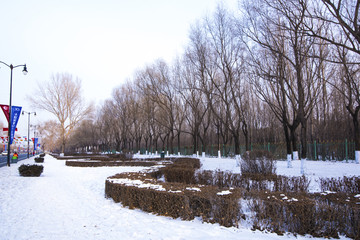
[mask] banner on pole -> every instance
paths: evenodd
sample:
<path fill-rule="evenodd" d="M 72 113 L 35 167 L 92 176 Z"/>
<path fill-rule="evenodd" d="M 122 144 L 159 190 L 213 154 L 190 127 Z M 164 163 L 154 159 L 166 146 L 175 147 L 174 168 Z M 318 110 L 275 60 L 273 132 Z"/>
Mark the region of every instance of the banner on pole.
<path fill-rule="evenodd" d="M 20 115 L 22 107 L 16 106 L 12 106 L 11 112 L 10 127 L 10 140 L 9 138 L 10 144 L 12 144 L 14 137 L 15 131 Z"/>
<path fill-rule="evenodd" d="M 5 132 L 8 131 L 8 128 L 3 128 L 4 133 Z M 14 130 L 17 131 L 17 128 Z"/>
<path fill-rule="evenodd" d="M 34 138 L 34 150 L 36 151 L 37 150 L 37 146 L 38 138 Z"/>
<path fill-rule="evenodd" d="M 9 105 L 4 105 L 0 104 L 1 109 L 2 109 L 7 120 L 9 123 Z"/>

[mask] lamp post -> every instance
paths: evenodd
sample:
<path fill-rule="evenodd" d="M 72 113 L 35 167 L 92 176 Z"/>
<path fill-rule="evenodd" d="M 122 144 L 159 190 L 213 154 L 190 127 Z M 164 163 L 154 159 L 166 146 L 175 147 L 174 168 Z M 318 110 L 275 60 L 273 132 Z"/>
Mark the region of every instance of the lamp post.
<path fill-rule="evenodd" d="M 33 114 L 35 115 L 33 116 L 36 116 L 36 112 L 32 112 L 22 111 L 22 115 L 24 115 L 26 112 L 28 115 L 28 137 L 27 141 L 28 139 L 27 144 L 28 142 L 27 146 L 28 144 L 27 153 L 27 158 L 29 158 L 29 142 L 30 138 L 29 140 L 30 134 L 30 115 Z"/>
<path fill-rule="evenodd" d="M 8 131 L 8 147 L 7 162 L 7 166 L 11 167 L 10 166 L 10 147 L 11 127 L 11 123 L 12 105 L 12 81 L 13 69 L 19 67 L 23 67 L 23 73 L 25 76 L 28 72 L 27 69 L 26 64 L 13 66 L 12 64 L 9 65 L 4 62 L 0 61 L 0 62 L 10 68 L 10 93 L 9 108 L 9 112 Z"/>
<path fill-rule="evenodd" d="M 33 152 L 35 156 L 36 148 L 35 140 L 36 138 L 36 131 L 37 125 L 30 125 L 30 128 L 31 126 L 34 130 L 34 134 L 33 145 Z"/>

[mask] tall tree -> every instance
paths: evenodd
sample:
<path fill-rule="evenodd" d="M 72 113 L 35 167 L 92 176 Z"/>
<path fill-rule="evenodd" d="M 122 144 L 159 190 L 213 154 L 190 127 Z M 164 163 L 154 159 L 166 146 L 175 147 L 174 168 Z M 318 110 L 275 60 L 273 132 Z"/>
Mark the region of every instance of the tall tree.
<path fill-rule="evenodd" d="M 307 35 L 304 29 L 307 19 L 306 11 L 308 7 L 308 0 L 265 0 L 248 2 L 244 5 L 248 16 L 248 23 L 253 24 L 246 28 L 248 36 L 263 49 L 273 55 L 273 59 L 277 59 L 276 64 L 281 70 L 276 73 L 268 75 L 270 84 L 274 81 L 274 75 L 277 88 L 271 91 L 278 92 L 284 85 L 288 88 L 277 101 L 281 101 L 282 106 L 284 106 L 284 94 L 288 95 L 287 100 L 291 102 L 294 119 L 294 123 L 299 123 L 301 127 L 300 134 L 301 143 L 302 147 L 301 152 L 301 159 L 307 158 L 307 125 L 308 119 L 311 114 L 316 102 L 321 84 L 318 75 L 318 70 L 319 62 L 317 58 L 312 58 L 315 54 L 315 40 Z M 288 109 L 282 109 L 282 119 L 284 116 L 284 111 Z M 280 37 L 281 41 L 277 42 Z M 284 80 L 284 84 L 280 83 Z"/>
<path fill-rule="evenodd" d="M 215 117 L 218 130 L 220 130 L 220 123 L 231 134 L 235 147 L 235 154 L 240 154 L 240 138 L 242 132 L 245 138 L 246 149 L 249 150 L 249 138 L 247 126 L 248 119 L 246 118 L 250 106 L 245 104 L 246 100 L 244 77 L 244 66 L 243 49 L 238 37 L 235 33 L 234 23 L 230 13 L 222 7 L 219 7 L 212 18 L 207 18 L 202 25 L 199 25 L 192 29 L 191 35 L 190 60 L 196 67 L 196 71 L 202 84 L 201 89 L 205 95 L 213 116 Z"/>
<path fill-rule="evenodd" d="M 148 97 L 156 104 L 157 108 L 157 113 L 154 118 L 157 123 L 163 127 L 164 134 L 159 138 L 162 138 L 163 146 L 163 150 L 165 150 L 165 142 L 167 141 L 168 148 L 172 153 L 174 150 L 174 142 L 176 135 L 176 129 L 177 117 L 176 113 L 178 100 L 178 96 L 175 90 L 173 82 L 173 76 L 167 63 L 162 60 L 158 60 L 153 66 L 147 67 L 142 76 L 142 81 L 140 81 L 139 88 L 148 93 Z"/>
<path fill-rule="evenodd" d="M 336 86 L 340 86 L 339 91 L 344 97 L 345 106 L 352 118 L 354 127 L 354 132 L 355 146 L 357 153 L 357 162 L 359 162 L 360 154 L 360 139 L 359 114 L 360 106 L 358 89 L 360 88 L 360 83 L 356 75 L 360 70 L 359 64 L 360 60 L 360 0 L 321 0 L 312 8 L 308 9 L 308 14 L 310 18 L 317 20 L 318 25 L 308 24 L 306 29 L 309 35 L 322 40 L 334 47 L 332 58 L 327 59 L 330 61 L 338 64 L 343 76 L 339 78 L 340 82 L 332 85 Z M 330 32 L 318 31 L 325 26 Z"/>
<path fill-rule="evenodd" d="M 64 154 L 67 140 L 69 136 L 80 121 L 86 118 L 92 111 L 92 105 L 85 104 L 84 100 L 81 95 L 81 81 L 77 78 L 74 80 L 71 74 L 65 73 L 59 73 L 52 75 L 50 81 L 39 84 L 37 93 L 30 97 L 29 98 L 34 107 L 51 113 L 56 117 L 60 127 L 61 150 Z"/>
<path fill-rule="evenodd" d="M 199 150 L 199 138 L 203 139 L 205 137 L 201 135 L 201 123 L 205 122 L 204 118 L 209 111 L 209 107 L 206 102 L 205 95 L 199 90 L 201 87 L 201 83 L 195 71 L 196 71 L 194 66 L 189 59 L 190 52 L 189 51 L 181 63 L 178 63 L 178 70 L 176 73 L 177 78 L 176 85 L 177 90 L 182 100 L 183 110 L 183 115 L 187 124 L 187 128 L 182 131 L 188 134 L 192 137 L 193 149 L 193 153 Z M 207 142 L 203 141 L 203 146 Z"/>
<path fill-rule="evenodd" d="M 56 151 L 60 150 L 61 146 L 61 142 L 60 137 L 58 134 L 60 129 L 60 127 L 59 123 L 54 120 L 50 120 L 40 124 L 38 130 L 40 134 L 41 138 L 42 148 L 46 151 Z"/>

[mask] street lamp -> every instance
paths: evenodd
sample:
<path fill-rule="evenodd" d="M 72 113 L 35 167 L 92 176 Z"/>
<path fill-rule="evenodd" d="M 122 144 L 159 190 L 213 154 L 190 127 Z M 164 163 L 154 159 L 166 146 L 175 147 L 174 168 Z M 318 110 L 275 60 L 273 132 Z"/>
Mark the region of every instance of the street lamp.
<path fill-rule="evenodd" d="M 35 142 L 36 136 L 36 128 L 39 126 L 35 125 L 30 125 L 30 127 L 34 129 L 34 133 L 33 148 L 33 152 L 35 156 L 35 154 L 36 150 L 35 152 L 36 146 Z"/>
<path fill-rule="evenodd" d="M 27 143 L 28 142 L 27 157 L 28 159 L 29 157 L 29 142 L 30 138 L 29 140 L 30 134 L 30 115 L 33 114 L 35 115 L 33 116 L 36 116 L 36 112 L 32 112 L 22 111 L 22 115 L 24 115 L 24 113 L 27 113 L 28 115 L 28 137 L 27 141 L 28 139 Z"/>
<path fill-rule="evenodd" d="M 9 109 L 9 113 L 8 130 L 8 149 L 7 162 L 7 166 L 11 167 L 10 166 L 10 141 L 11 133 L 10 135 L 11 129 L 11 120 L 12 102 L 12 81 L 13 69 L 19 67 L 23 67 L 23 73 L 25 76 L 28 72 L 27 69 L 26 64 L 22 65 L 18 65 L 14 66 L 11 64 L 9 65 L 4 62 L 0 61 L 0 62 L 10 68 L 11 71 L 10 76 L 10 92 Z"/>

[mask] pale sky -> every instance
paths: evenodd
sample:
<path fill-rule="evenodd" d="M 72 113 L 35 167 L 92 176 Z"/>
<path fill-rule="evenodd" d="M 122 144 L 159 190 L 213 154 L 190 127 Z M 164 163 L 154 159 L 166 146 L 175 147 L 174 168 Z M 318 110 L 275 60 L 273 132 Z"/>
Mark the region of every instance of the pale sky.
<path fill-rule="evenodd" d="M 221 2 L 229 9 L 236 10 L 238 0 L 68 0 L 15 0 L 7 1 L 3 0 L 0 7 L 0 61 L 15 65 L 27 64 L 28 73 L 25 77 L 22 73 L 22 68 L 16 68 L 13 72 L 13 105 L 22 106 L 25 111 L 33 112 L 26 100 L 26 95 L 36 94 L 37 84 L 44 81 L 48 81 L 53 73 L 67 72 L 82 80 L 83 95 L 87 101 L 92 101 L 98 106 L 105 100 L 110 98 L 113 89 L 132 77 L 135 71 L 142 68 L 160 58 L 170 63 L 177 55 L 181 55 L 188 41 L 188 36 L 191 24 L 214 12 L 217 5 Z M 4 65 L 0 63 L 0 104 L 9 104 L 10 69 Z M 18 127 L 20 136 L 27 136 L 27 115 L 22 115 L 19 121 Z M 37 110 L 37 117 L 31 116 L 31 124 L 36 124 L 47 120 L 50 116 Z M 6 123 L 4 114 L 0 111 L 0 122 Z"/>

